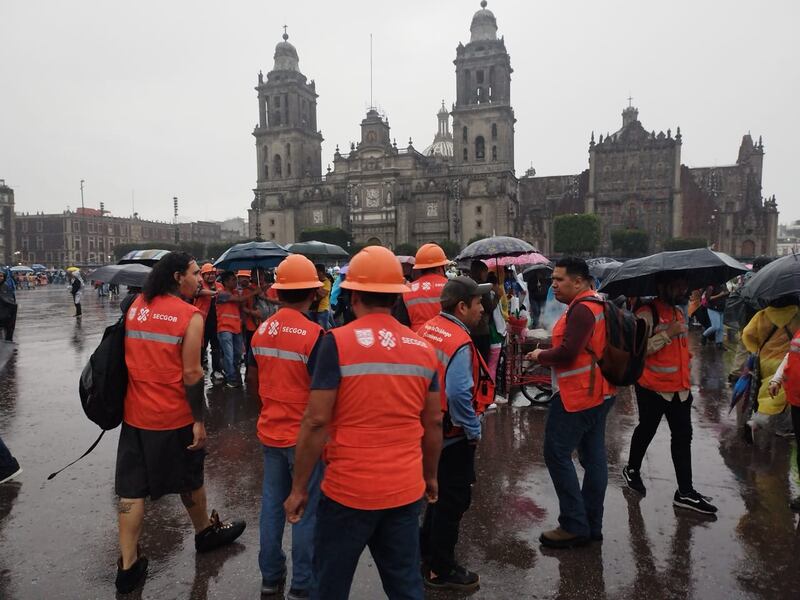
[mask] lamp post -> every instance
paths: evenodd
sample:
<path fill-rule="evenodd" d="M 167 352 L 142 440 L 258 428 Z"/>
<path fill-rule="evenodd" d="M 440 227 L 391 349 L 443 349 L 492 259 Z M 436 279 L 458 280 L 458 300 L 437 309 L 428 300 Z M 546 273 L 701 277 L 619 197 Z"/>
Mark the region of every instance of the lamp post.
<path fill-rule="evenodd" d="M 173 205 L 174 213 L 173 217 L 174 229 L 174 239 L 176 246 L 180 240 L 180 236 L 178 222 L 178 198 L 173 196 Z"/>
<path fill-rule="evenodd" d="M 84 206 L 84 186 L 85 180 L 81 179 L 80 182 L 81 202 L 81 206 L 83 210 Z"/>

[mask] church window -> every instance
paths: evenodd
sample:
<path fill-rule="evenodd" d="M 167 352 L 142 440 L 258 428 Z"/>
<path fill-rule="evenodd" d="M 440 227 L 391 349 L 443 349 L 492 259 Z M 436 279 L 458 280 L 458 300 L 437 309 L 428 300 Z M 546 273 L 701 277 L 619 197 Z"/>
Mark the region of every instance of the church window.
<path fill-rule="evenodd" d="M 309 175 L 311 173 L 311 169 L 312 165 L 311 157 L 306 157 L 306 171 Z"/>
<path fill-rule="evenodd" d="M 475 140 L 475 160 L 485 160 L 485 144 L 483 136 L 478 136 Z"/>
<path fill-rule="evenodd" d="M 275 219 L 273 218 L 268 220 L 270 221 L 269 222 L 270 226 L 275 226 Z"/>
<path fill-rule="evenodd" d="M 497 146 L 492 146 L 492 159 L 493 161 L 497 161 Z"/>
<path fill-rule="evenodd" d="M 290 162 L 287 162 L 287 176 L 291 176 L 292 175 L 292 171 L 291 164 Z"/>
<path fill-rule="evenodd" d="M 271 232 L 270 235 L 270 239 L 272 240 L 276 239 L 276 236 L 274 232 Z"/>
<path fill-rule="evenodd" d="M 276 108 L 280 108 L 281 104 L 281 100 L 280 96 L 276 96 L 274 100 L 275 109 Z"/>
<path fill-rule="evenodd" d="M 493 123 L 491 129 L 491 136 L 493 140 L 497 139 L 497 124 L 495 123 Z"/>
<path fill-rule="evenodd" d="M 266 163 L 262 166 L 264 166 L 264 179 L 269 179 L 269 167 L 267 163 Z"/>
<path fill-rule="evenodd" d="M 462 130 L 462 139 L 464 143 L 468 142 L 468 129 L 465 125 Z"/>
<path fill-rule="evenodd" d="M 291 157 L 291 144 L 287 143 L 286 146 L 286 151 L 287 159 Z"/>
<path fill-rule="evenodd" d="M 476 223 L 476 229 L 482 229 L 482 222 L 481 220 L 477 220 Z"/>
<path fill-rule="evenodd" d="M 477 71 L 476 72 L 476 83 L 481 84 L 485 83 L 484 82 L 484 74 L 483 70 L 479 70 Z"/>
<path fill-rule="evenodd" d="M 481 215 L 482 213 L 482 207 L 483 206 L 479 205 L 475 207 L 475 214 L 477 215 Z"/>
<path fill-rule="evenodd" d="M 468 152 L 467 148 L 464 148 L 463 151 L 463 160 L 465 163 L 468 159 Z"/>
<path fill-rule="evenodd" d="M 276 154 L 273 159 L 273 168 L 274 176 L 279 178 L 282 177 L 282 160 L 280 155 Z"/>

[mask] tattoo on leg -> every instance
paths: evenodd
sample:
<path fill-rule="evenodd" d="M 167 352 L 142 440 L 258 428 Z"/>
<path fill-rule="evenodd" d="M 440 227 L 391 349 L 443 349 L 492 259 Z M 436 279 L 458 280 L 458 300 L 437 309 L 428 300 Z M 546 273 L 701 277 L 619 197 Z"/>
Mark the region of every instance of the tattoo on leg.
<path fill-rule="evenodd" d="M 134 503 L 130 501 L 119 501 L 118 512 L 120 514 L 129 514 L 132 509 Z"/>
<path fill-rule="evenodd" d="M 187 509 L 193 508 L 197 503 L 194 501 L 192 492 L 185 492 L 180 494 L 180 497 L 183 504 Z"/>

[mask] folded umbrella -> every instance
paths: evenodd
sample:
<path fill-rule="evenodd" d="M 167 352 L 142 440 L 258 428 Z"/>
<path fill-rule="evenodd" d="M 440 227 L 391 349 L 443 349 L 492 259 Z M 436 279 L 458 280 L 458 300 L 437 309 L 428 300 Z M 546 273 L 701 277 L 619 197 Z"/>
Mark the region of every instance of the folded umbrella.
<path fill-rule="evenodd" d="M 604 280 L 599 289 L 610 297 L 621 295 L 629 297 L 657 296 L 656 274 L 667 271 L 682 272 L 687 277 L 690 289 L 698 289 L 725 282 L 747 271 L 746 266 L 724 253 L 713 251 L 707 248 L 660 253 L 626 262 L 616 269 Z"/>
<path fill-rule="evenodd" d="M 791 254 L 772 261 L 757 272 L 745 283 L 740 292 L 743 299 L 752 305 L 762 308 L 766 307 L 772 301 L 784 296 L 800 295 L 800 254 Z"/>
<path fill-rule="evenodd" d="M 249 242 L 237 244 L 226 250 L 214 264 L 217 269 L 224 270 L 232 270 L 260 268 L 268 269 L 277 266 L 289 253 L 285 248 L 274 242 Z"/>
<path fill-rule="evenodd" d="M 349 257 L 349 253 L 341 247 L 337 245 L 318 241 L 308 241 L 304 242 L 297 242 L 289 245 L 285 248 L 289 253 L 300 254 L 308 257 L 325 258 Z"/>
<path fill-rule="evenodd" d="M 137 263 L 124 264 L 108 265 L 99 268 L 89 276 L 91 280 L 105 283 L 138 287 L 142 287 L 147 278 L 152 270 L 152 267 Z"/>

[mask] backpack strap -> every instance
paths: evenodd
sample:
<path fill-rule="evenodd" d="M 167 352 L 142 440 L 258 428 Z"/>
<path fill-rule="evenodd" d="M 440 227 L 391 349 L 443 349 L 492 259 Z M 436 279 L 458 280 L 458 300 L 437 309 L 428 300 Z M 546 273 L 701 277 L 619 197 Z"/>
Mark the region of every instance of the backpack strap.
<path fill-rule="evenodd" d="M 760 352 L 778 330 L 778 326 L 774 325 L 770 333 L 761 345 L 756 353 L 756 355 L 760 355 Z M 790 337 L 791 341 L 792 337 Z M 788 329 L 787 332 L 788 334 Z"/>
<path fill-rule="evenodd" d="M 50 474 L 47 478 L 48 481 L 51 480 L 64 470 L 71 466 L 82 459 L 94 450 L 97 446 L 106 432 L 108 430 L 103 430 L 98 437 L 90 447 L 79 457 L 57 471 Z"/>

